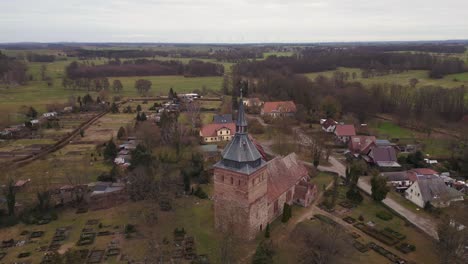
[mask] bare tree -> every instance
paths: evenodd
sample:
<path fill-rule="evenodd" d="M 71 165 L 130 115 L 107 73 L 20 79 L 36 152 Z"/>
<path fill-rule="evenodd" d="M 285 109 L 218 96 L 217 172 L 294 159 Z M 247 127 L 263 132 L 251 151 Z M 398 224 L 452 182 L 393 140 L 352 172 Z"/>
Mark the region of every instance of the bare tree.
<path fill-rule="evenodd" d="M 456 222 L 450 217 L 446 216 L 447 217 L 443 217 L 437 228 L 439 239 L 437 245 L 439 253 L 440 259 L 440 264 L 459 264 L 466 263 L 468 256 L 468 229 L 464 226 Z"/>
<path fill-rule="evenodd" d="M 157 146 L 161 143 L 161 132 L 159 127 L 155 124 L 151 122 L 139 122 L 137 127 L 136 134 L 137 138 L 141 140 L 143 144 L 146 148 L 151 149 Z"/>
<path fill-rule="evenodd" d="M 302 257 L 303 263 L 308 264 L 346 263 L 346 257 L 349 252 L 349 246 L 346 241 L 345 232 L 338 226 L 322 223 L 320 228 L 313 229 L 304 234 L 304 240 L 305 252 Z"/>
<path fill-rule="evenodd" d="M 200 105 L 197 101 L 194 101 L 186 103 L 186 109 L 191 122 L 192 128 L 194 128 L 199 127 L 201 122 L 200 115 L 200 109 L 201 109 Z"/>

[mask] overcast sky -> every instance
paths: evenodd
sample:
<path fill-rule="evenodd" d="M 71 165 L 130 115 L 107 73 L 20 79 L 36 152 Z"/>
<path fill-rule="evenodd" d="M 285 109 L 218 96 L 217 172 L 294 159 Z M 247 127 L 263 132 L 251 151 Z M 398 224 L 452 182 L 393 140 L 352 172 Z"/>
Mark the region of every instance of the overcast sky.
<path fill-rule="evenodd" d="M 236 43 L 259 42 L 312 42 L 347 41 L 423 40 L 468 39 L 468 0 L 278 0 L 91 0 L 0 0 L 0 42 L 20 42 L 24 41 L 47 42 L 67 41 L 72 42 L 220 42 Z"/>

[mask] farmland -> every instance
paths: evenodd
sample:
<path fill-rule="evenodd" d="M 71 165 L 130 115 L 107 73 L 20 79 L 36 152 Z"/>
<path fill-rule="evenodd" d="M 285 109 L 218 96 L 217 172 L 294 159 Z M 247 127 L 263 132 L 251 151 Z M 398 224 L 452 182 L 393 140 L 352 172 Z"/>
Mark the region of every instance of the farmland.
<path fill-rule="evenodd" d="M 348 72 L 351 76 L 353 72 L 357 75 L 354 81 L 358 81 L 366 85 L 381 84 L 385 83 L 390 84 L 395 84 L 399 85 L 408 86 L 409 84 L 409 80 L 415 77 L 418 81 L 417 87 L 430 86 L 440 86 L 448 88 L 459 87 L 463 85 L 468 86 L 468 73 L 462 73 L 458 74 L 448 75 L 441 79 L 431 79 L 428 75 L 428 71 L 416 70 L 411 70 L 406 72 L 373 77 L 367 78 L 362 78 L 361 74 L 362 70 L 355 68 L 338 68 L 337 71 L 344 72 Z M 316 78 L 317 76 L 322 75 L 327 77 L 331 77 L 335 71 L 335 70 L 331 71 L 328 71 L 305 74 L 308 78 L 312 80 Z"/>

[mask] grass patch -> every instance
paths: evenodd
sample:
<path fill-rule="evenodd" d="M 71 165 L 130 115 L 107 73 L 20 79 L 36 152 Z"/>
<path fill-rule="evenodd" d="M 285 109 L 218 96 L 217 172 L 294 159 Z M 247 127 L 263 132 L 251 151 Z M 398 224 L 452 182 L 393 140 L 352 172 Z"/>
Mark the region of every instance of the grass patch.
<path fill-rule="evenodd" d="M 413 78 L 417 78 L 419 82 L 416 87 L 429 86 L 440 86 L 449 88 L 458 87 L 468 84 L 468 73 L 462 73 L 458 74 L 448 75 L 441 79 L 433 79 L 429 78 L 429 71 L 421 70 L 411 70 L 406 72 L 381 76 L 378 76 L 370 78 L 362 78 L 361 75 L 362 70 L 357 68 L 349 68 L 341 67 L 336 70 L 343 72 L 348 72 L 350 76 L 350 81 L 358 81 L 368 86 L 375 84 L 381 84 L 385 83 L 409 86 L 409 80 Z M 309 73 L 305 74 L 309 79 L 314 80 L 317 76 L 322 75 L 328 77 L 332 77 L 335 70 L 331 71 L 326 71 L 313 73 Z M 353 71 L 356 75 L 356 80 L 351 78 Z M 459 81 L 455 81 L 456 78 Z"/>
<path fill-rule="evenodd" d="M 333 175 L 323 172 L 319 172 L 317 175 L 311 178 L 310 182 L 316 185 L 320 189 L 318 190 L 323 190 L 323 188 L 329 185 L 333 180 Z"/>
<path fill-rule="evenodd" d="M 385 137 L 386 138 L 413 138 L 414 136 L 414 132 L 410 130 L 397 125 L 389 121 L 374 121 L 376 122 L 371 122 L 370 127 L 370 129 L 374 130 L 378 133 L 376 133 L 379 138 Z"/>

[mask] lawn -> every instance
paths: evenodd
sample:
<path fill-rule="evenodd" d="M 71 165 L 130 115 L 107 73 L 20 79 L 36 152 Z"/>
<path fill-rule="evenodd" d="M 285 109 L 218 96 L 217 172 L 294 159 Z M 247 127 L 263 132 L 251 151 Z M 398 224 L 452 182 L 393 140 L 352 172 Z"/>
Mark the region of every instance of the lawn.
<path fill-rule="evenodd" d="M 364 198 L 362 203 L 348 212 L 342 211 L 342 207 L 338 205 L 336 208 L 335 214 L 340 217 L 349 216 L 358 219 L 361 215 L 364 219 L 364 223 L 371 221 L 375 223 L 377 229 L 382 229 L 388 227 L 407 236 L 404 242 L 418 246 L 416 251 L 405 256 L 406 258 L 417 262 L 418 263 L 436 263 L 437 259 L 434 241 L 421 231 L 411 225 L 407 224 L 407 222 L 395 214 L 382 204 L 374 201 L 368 196 L 363 194 Z M 393 219 L 386 221 L 377 217 L 376 214 L 382 211 L 393 214 Z M 338 202 L 345 200 L 345 194 L 347 190 L 347 186 L 341 186 L 339 190 L 339 197 Z"/>
<path fill-rule="evenodd" d="M 365 85 L 370 85 L 374 84 L 383 83 L 396 84 L 409 86 L 409 79 L 416 78 L 419 82 L 416 87 L 428 86 L 432 85 L 437 86 L 447 87 L 448 88 L 459 87 L 462 85 L 468 85 L 468 73 L 464 73 L 451 75 L 448 75 L 441 79 L 431 79 L 428 75 L 428 71 L 420 70 L 411 70 L 406 72 L 381 76 L 378 76 L 370 78 L 362 78 L 361 75 L 362 70 L 355 68 L 347 68 L 341 67 L 336 70 L 343 72 L 348 72 L 352 76 L 352 72 L 356 73 L 356 77 L 355 81 L 361 82 Z M 318 72 L 304 74 L 310 79 L 313 80 L 318 76 L 321 75 L 328 77 L 332 77 L 335 70 L 330 71 Z M 457 81 L 453 80 L 457 78 Z M 350 81 L 352 79 L 350 76 Z"/>
<path fill-rule="evenodd" d="M 402 139 L 400 138 L 414 138 L 415 134 L 412 130 L 404 128 L 393 123 L 389 121 L 383 121 L 378 120 L 371 122 L 369 125 L 369 129 L 374 130 L 375 130 L 376 134 L 379 138 L 385 138 L 389 139 L 396 138 Z"/>
<path fill-rule="evenodd" d="M 333 180 L 333 175 L 330 174 L 325 172 L 319 172 L 317 175 L 311 178 L 310 182 L 317 185 L 319 191 L 323 190 L 324 188 L 325 187 L 329 185 Z"/>
<path fill-rule="evenodd" d="M 297 236 L 308 232 L 314 229 L 320 229 L 325 224 L 317 220 L 305 220 L 297 225 L 291 234 L 296 234 L 296 236 L 292 235 L 279 243 L 274 243 L 276 245 L 273 259 L 273 263 L 277 264 L 288 263 L 300 263 L 304 252 L 308 250 L 303 243 Z M 361 253 L 354 249 L 350 243 L 346 257 L 346 263 L 353 264 L 363 263 L 376 264 L 387 263 L 385 258 L 379 255 L 375 252 L 371 250 L 365 253 Z M 274 236 L 272 236 L 274 242 L 275 242 Z"/>

